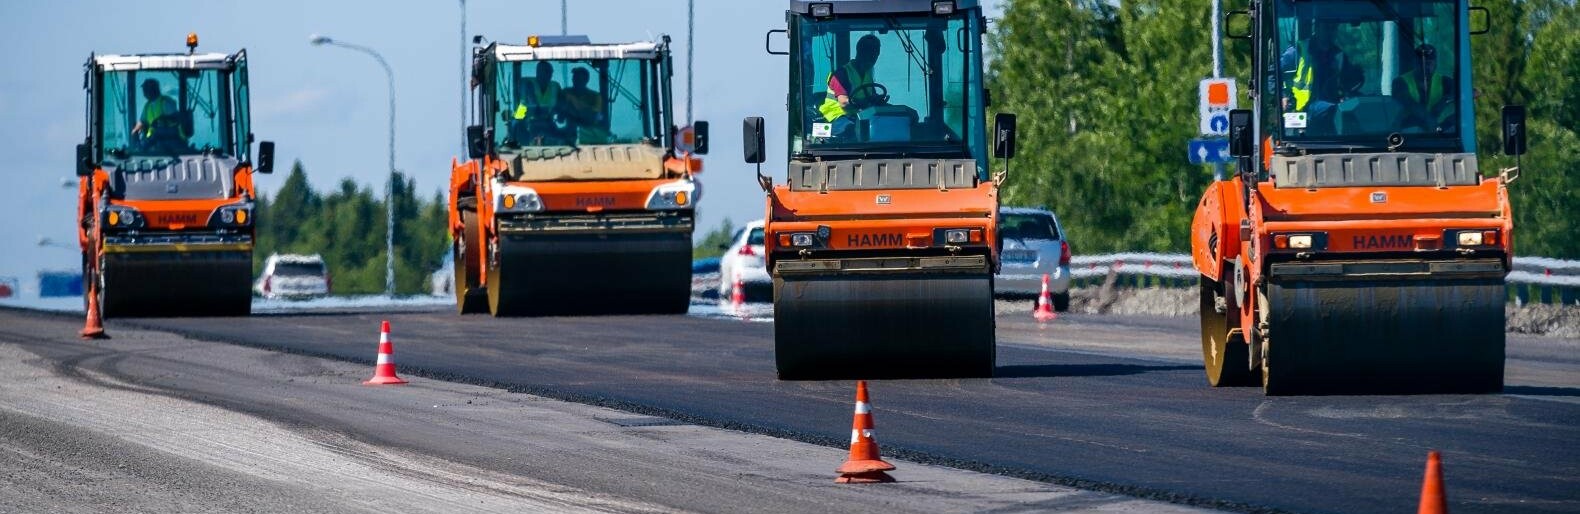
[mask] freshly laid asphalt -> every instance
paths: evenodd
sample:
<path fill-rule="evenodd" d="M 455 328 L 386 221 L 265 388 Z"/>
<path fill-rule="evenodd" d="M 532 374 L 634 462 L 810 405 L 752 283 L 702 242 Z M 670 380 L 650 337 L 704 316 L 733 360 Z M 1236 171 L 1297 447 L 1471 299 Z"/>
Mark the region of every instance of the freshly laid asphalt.
<path fill-rule="evenodd" d="M 1467 395 L 1264 397 L 1257 388 L 1211 389 L 1204 384 L 1191 320 L 1069 315 L 1044 328 L 1007 315 L 1000 317 L 998 367 L 994 379 L 883 381 L 870 383 L 878 437 L 885 455 L 1156 500 L 1239 511 L 1402 512 L 1416 506 L 1427 451 L 1441 449 L 1452 511 L 1458 512 L 1580 512 L 1580 378 L 1580 358 L 1573 341 L 1511 337 L 1506 394 Z M 200 339 L 372 364 L 380 320 L 392 322 L 397 362 L 404 376 L 489 386 L 678 420 L 841 447 L 847 443 L 853 387 L 850 381 L 784 382 L 774 379 L 771 324 L 716 317 L 668 316 L 502 319 L 445 312 L 372 314 L 350 312 L 276 315 L 241 318 L 113 320 L 108 326 L 160 330 Z"/>

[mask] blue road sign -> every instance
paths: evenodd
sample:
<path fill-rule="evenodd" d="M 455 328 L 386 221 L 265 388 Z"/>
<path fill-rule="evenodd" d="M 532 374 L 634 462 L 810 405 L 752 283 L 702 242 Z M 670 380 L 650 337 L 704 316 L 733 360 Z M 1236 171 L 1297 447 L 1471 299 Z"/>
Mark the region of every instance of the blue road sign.
<path fill-rule="evenodd" d="M 1188 145 L 1188 154 L 1189 162 L 1193 164 L 1226 163 L 1232 160 L 1228 148 L 1228 141 L 1224 139 L 1191 139 Z"/>

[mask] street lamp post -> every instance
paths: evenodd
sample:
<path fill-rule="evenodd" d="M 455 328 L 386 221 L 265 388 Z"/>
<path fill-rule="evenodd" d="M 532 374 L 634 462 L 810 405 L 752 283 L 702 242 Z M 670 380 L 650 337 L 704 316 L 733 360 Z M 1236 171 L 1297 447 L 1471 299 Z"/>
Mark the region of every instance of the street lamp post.
<path fill-rule="evenodd" d="M 386 270 L 385 293 L 390 296 L 394 296 L 394 261 L 393 228 L 394 223 L 393 192 L 395 177 L 395 93 L 392 69 L 379 53 L 368 47 L 334 40 L 328 37 L 314 34 L 310 38 L 310 44 L 317 46 L 327 45 L 340 47 L 364 53 L 374 58 L 386 73 L 388 81 L 389 113 L 389 122 L 388 177 L 384 194 L 384 202 L 386 206 Z"/>

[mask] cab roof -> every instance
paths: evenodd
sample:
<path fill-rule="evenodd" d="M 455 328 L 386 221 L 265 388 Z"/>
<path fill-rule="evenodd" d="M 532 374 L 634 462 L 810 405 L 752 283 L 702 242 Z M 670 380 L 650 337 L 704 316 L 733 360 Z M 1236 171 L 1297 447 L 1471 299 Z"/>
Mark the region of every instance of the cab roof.
<path fill-rule="evenodd" d="M 227 69 L 232 67 L 235 59 L 239 54 L 209 53 L 199 53 L 197 54 L 150 54 L 128 55 L 96 55 L 91 57 L 90 62 L 95 67 L 105 71 L 124 71 L 150 69 Z"/>
<path fill-rule="evenodd" d="M 538 47 L 526 45 L 512 45 L 495 43 L 492 48 L 495 59 L 501 61 L 570 60 L 614 59 L 654 59 L 663 55 L 667 50 L 667 44 L 662 42 L 640 42 L 605 44 L 587 43 L 584 36 L 578 37 L 581 43 L 560 43 L 546 36 L 542 36 Z"/>
<path fill-rule="evenodd" d="M 923 12 L 932 12 L 935 2 L 949 0 L 790 0 L 790 10 L 798 14 L 810 14 L 813 5 L 830 4 L 833 15 L 848 14 L 873 14 Z M 980 7 L 980 0 L 953 0 L 956 11 Z"/>

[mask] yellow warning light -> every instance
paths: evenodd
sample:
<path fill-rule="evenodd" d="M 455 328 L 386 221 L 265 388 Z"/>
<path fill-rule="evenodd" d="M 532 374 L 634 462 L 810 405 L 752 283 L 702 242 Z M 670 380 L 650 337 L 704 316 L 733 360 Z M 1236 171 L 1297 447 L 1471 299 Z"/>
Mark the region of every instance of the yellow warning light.
<path fill-rule="evenodd" d="M 198 35 L 194 32 L 190 32 L 186 37 L 186 46 L 190 49 L 195 49 L 198 45 Z"/>
<path fill-rule="evenodd" d="M 120 222 L 120 217 L 118 212 L 112 210 L 108 214 L 108 224 L 113 226 L 114 225 L 118 225 Z"/>
<path fill-rule="evenodd" d="M 527 38 L 527 42 L 528 46 L 535 48 L 539 46 L 540 42 L 540 37 L 536 35 L 532 35 Z"/>
<path fill-rule="evenodd" d="M 236 211 L 235 218 L 237 224 L 239 225 L 247 223 L 248 211 L 243 209 Z"/>
<path fill-rule="evenodd" d="M 688 200 L 688 196 L 686 192 L 682 191 L 678 191 L 675 196 L 675 201 L 677 206 L 683 206 L 687 205 Z"/>

